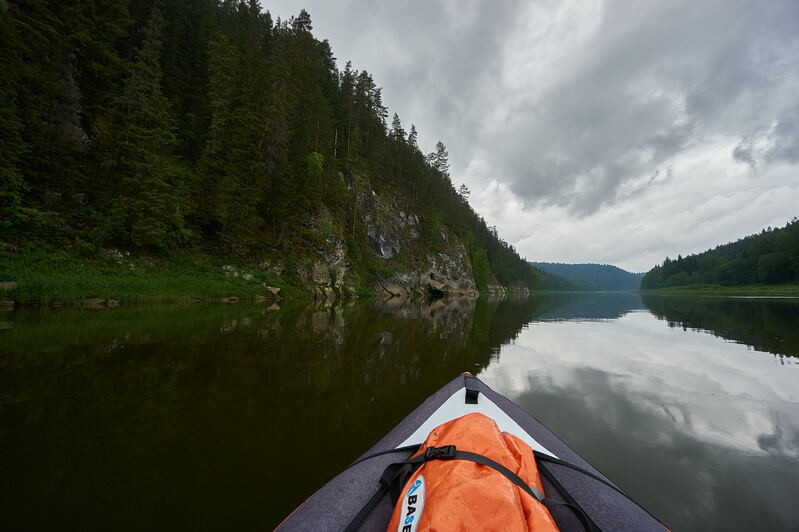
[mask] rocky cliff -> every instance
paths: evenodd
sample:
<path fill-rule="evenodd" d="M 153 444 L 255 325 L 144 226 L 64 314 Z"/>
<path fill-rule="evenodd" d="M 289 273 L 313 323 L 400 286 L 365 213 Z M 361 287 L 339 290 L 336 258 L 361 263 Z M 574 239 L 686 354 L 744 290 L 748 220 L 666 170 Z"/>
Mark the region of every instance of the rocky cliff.
<path fill-rule="evenodd" d="M 377 295 L 386 299 L 421 297 L 443 298 L 450 297 L 478 297 L 468 253 L 462 243 L 447 228 L 424 223 L 419 214 L 415 213 L 397 197 L 383 197 L 368 187 L 358 193 L 351 227 L 336 227 L 328 222 L 324 213 L 309 222 L 319 237 L 313 258 L 297 265 L 297 278 L 319 298 L 349 297 L 356 294 L 356 286 L 370 285 Z M 351 246 L 346 245 L 347 233 L 365 235 L 365 245 L 357 250 L 362 253 L 364 247 L 373 270 L 379 272 L 368 279 L 358 278 L 358 272 L 354 271 Z M 282 274 L 282 265 L 268 264 L 267 268 L 278 269 L 272 273 Z"/>

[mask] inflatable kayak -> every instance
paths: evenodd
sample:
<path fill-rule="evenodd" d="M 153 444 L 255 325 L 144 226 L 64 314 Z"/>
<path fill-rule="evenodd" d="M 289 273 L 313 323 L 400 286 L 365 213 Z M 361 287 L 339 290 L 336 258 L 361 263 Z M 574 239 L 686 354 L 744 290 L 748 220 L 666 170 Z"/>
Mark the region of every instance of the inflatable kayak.
<path fill-rule="evenodd" d="M 450 527 L 439 523 L 456 523 L 459 529 L 504 529 L 503 520 L 514 515 L 515 509 L 497 511 L 505 503 L 522 502 L 521 520 L 531 525 L 521 529 L 664 531 L 668 529 L 527 412 L 468 373 L 453 380 L 428 398 L 374 446 L 310 497 L 278 526 L 277 530 L 388 530 L 410 531 Z M 457 436 L 472 441 L 488 425 L 495 428 L 497 436 L 484 437 L 480 452 L 470 452 L 469 445 L 479 445 L 473 441 L 463 446 Z M 494 521 L 473 521 L 492 512 Z M 471 521 L 456 521 L 467 512 Z M 437 513 L 439 526 L 430 524 Z M 470 494 L 473 502 L 463 503 Z M 475 481 L 486 484 L 475 488 Z M 441 501 L 435 499 L 437 487 Z M 469 504 L 468 510 L 459 506 Z"/>

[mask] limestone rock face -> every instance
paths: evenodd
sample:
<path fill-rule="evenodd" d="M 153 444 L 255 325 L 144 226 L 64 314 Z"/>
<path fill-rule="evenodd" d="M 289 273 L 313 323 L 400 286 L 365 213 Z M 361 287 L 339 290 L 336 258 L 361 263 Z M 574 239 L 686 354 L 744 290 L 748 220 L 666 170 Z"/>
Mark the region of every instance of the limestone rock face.
<path fill-rule="evenodd" d="M 405 298 L 414 295 L 436 298 L 445 297 L 478 297 L 468 256 L 464 247 L 454 236 L 441 232 L 438 248 L 445 247 L 444 251 L 431 249 L 420 240 L 422 223 L 418 216 L 409 213 L 395 199 L 387 205 L 381 204 L 378 197 L 373 197 L 367 204 L 376 211 L 365 214 L 370 250 L 383 261 L 386 267 L 393 274 L 387 279 L 379 279 L 375 285 L 376 292 L 386 298 L 398 297 Z"/>
<path fill-rule="evenodd" d="M 419 238 L 419 216 L 409 214 L 397 198 L 384 199 L 373 191 L 369 190 L 360 192 L 357 201 L 361 214 L 361 221 L 366 231 L 368 247 L 372 253 L 381 259 L 387 260 L 396 259 L 409 240 Z"/>
<path fill-rule="evenodd" d="M 342 232 L 365 232 L 368 251 L 377 261 L 383 273 L 372 282 L 375 293 L 383 298 L 403 300 L 414 297 L 445 298 L 478 296 L 468 254 L 459 239 L 446 228 L 428 224 L 397 197 L 388 195 L 383 196 L 366 187 L 358 193 L 351 226 L 335 231 L 323 215 L 308 221 L 307 226 L 315 230 L 320 238 L 315 258 L 297 266 L 297 277 L 320 299 L 352 296 L 356 285 Z"/>
<path fill-rule="evenodd" d="M 420 287 L 430 295 L 436 297 L 477 297 L 478 293 L 473 278 L 470 264 L 464 248 L 458 243 L 455 247 L 455 252 L 450 254 L 441 252 L 430 258 L 430 267 L 420 275 Z"/>
<path fill-rule="evenodd" d="M 346 255 L 344 240 L 334 235 L 330 235 L 325 240 L 325 245 L 316 250 L 317 258 L 309 263 L 297 265 L 297 276 L 303 284 L 313 291 L 317 299 L 335 299 L 337 295 L 347 295 L 351 293 L 350 287 L 351 265 Z"/>

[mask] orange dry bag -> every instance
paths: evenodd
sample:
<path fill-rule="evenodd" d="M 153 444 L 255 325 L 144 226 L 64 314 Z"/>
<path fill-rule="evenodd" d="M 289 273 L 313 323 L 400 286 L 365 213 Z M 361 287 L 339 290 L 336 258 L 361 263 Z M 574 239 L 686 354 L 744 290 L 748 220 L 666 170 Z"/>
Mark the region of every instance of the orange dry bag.
<path fill-rule="evenodd" d="M 471 413 L 441 425 L 432 431 L 418 452 L 409 461 L 422 462 L 403 485 L 388 527 L 389 532 L 406 532 L 447 530 L 554 531 L 558 529 L 547 508 L 539 501 L 544 495 L 532 449 L 516 436 L 501 432 L 493 420 L 479 413 Z"/>

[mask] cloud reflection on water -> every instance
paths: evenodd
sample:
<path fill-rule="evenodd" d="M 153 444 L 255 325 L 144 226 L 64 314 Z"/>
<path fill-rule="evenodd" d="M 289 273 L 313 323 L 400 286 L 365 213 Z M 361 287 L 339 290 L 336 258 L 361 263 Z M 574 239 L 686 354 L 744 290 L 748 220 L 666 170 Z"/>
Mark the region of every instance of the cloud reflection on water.
<path fill-rule="evenodd" d="M 627 313 L 617 320 L 532 322 L 513 343 L 503 347 L 496 361 L 480 374 L 481 379 L 522 405 L 674 529 L 743 528 L 790 529 L 799 519 L 790 495 L 799 489 L 799 417 L 796 364 L 782 365 L 774 356 L 697 331 L 670 327 L 647 312 Z"/>

